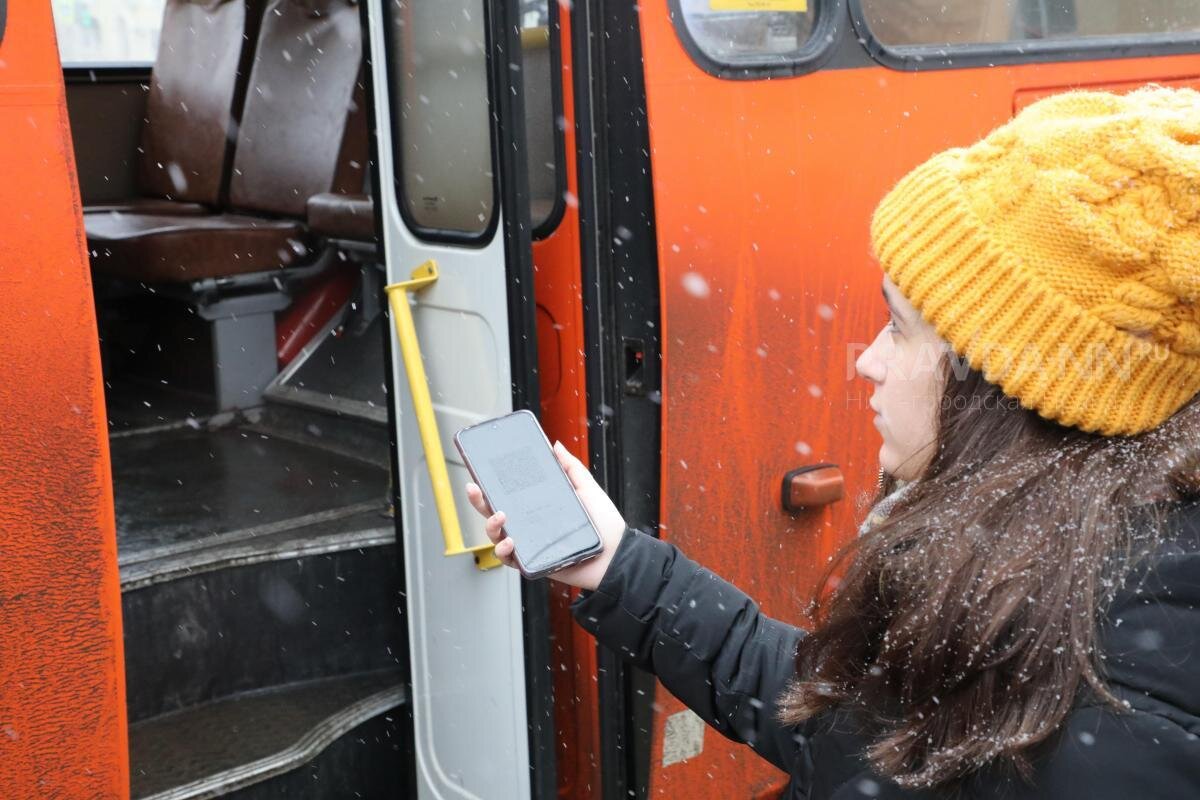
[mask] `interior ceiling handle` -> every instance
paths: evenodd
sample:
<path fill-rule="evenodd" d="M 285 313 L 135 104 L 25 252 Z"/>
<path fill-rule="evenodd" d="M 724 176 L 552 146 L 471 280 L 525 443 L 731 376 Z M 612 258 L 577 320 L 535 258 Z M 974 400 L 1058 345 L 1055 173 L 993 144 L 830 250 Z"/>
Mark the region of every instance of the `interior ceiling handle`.
<path fill-rule="evenodd" d="M 842 472 L 836 464 L 820 463 L 792 470 L 785 474 L 782 484 L 782 505 L 785 510 L 793 513 L 830 504 L 839 500 L 844 496 L 844 480 Z"/>
<path fill-rule="evenodd" d="M 491 543 L 465 547 L 451 487 L 440 435 L 421 355 L 408 295 L 435 283 L 439 276 L 435 261 L 429 259 L 412 272 L 410 280 L 389 285 L 385 287 L 410 388 L 417 423 L 428 467 L 432 489 L 444 539 L 446 556 L 472 554 L 478 568 L 483 570 L 501 566 Z"/>

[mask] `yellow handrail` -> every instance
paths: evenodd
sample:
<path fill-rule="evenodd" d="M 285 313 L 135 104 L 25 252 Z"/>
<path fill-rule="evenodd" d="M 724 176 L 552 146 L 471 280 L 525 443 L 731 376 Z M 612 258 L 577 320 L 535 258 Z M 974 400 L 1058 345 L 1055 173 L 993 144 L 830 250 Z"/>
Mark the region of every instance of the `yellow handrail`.
<path fill-rule="evenodd" d="M 472 554 L 478 569 L 488 569 L 502 565 L 494 553 L 494 547 L 491 543 L 465 547 L 449 478 L 440 435 L 421 355 L 408 295 L 435 283 L 439 276 L 436 264 L 432 259 L 413 270 L 410 280 L 385 286 L 410 388 L 416 418 L 426 458 L 432 489 L 445 543 L 444 556 Z"/>

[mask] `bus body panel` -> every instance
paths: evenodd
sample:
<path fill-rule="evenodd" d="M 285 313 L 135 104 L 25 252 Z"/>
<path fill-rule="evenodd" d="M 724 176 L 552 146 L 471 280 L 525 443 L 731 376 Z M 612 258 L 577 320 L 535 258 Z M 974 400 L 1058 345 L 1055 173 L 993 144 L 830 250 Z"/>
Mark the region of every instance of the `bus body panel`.
<path fill-rule="evenodd" d="M 939 149 L 971 143 L 1009 118 L 1028 93 L 1088 84 L 1130 88 L 1152 80 L 1192 86 L 1200 72 L 1200 55 L 907 72 L 875 67 L 821 70 L 804 76 L 763 80 L 722 80 L 701 70 L 681 45 L 665 2 L 640 6 L 662 302 L 663 354 L 662 536 L 751 595 L 767 614 L 804 626 L 802 611 L 833 553 L 853 535 L 877 484 L 879 441 L 868 404 L 873 387 L 854 373 L 854 361 L 885 324 L 887 312 L 880 295 L 881 272 L 871 256 L 868 235 L 872 208 L 897 179 Z M 685 707 L 659 685 L 656 693 L 649 796 L 774 796 L 786 781 L 781 772 L 710 730 L 698 741 L 683 741 L 695 727 L 667 723 Z M 781 480 L 786 471 L 817 462 L 837 463 L 845 476 L 844 500 L 792 516 L 781 508 Z M 665 752 L 697 754 L 663 766 Z"/>
<path fill-rule="evenodd" d="M 97 333 L 63 81 L 49 3 L 10 3 L 0 54 L 0 129 L 4 129 L 4 177 L 0 185 L 0 336 L 4 344 L 0 367 L 0 528 L 3 532 L 0 661 L 0 741 L 4 742 L 0 781 L 5 797 L 124 798 L 129 792 L 121 619 L 109 455 Z"/>

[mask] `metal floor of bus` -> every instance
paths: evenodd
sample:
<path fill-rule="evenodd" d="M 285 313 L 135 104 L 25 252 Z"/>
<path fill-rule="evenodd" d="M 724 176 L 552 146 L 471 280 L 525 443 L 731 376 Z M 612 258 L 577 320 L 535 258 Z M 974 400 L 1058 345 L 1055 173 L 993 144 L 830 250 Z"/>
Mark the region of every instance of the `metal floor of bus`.
<path fill-rule="evenodd" d="M 209 547 L 217 543 L 232 543 L 297 530 L 309 536 L 363 527 L 392 528 L 387 509 L 388 476 L 386 434 L 360 430 L 357 436 L 346 436 L 341 423 L 292 409 L 268 409 L 249 414 L 203 415 L 203 401 L 164 391 L 150 396 L 146 386 L 126 389 L 127 398 L 114 392 L 109 402 L 110 444 L 119 556 L 122 566 Z"/>
<path fill-rule="evenodd" d="M 228 541 L 334 521 L 374 511 L 382 524 L 387 486 L 387 471 L 371 463 L 288 438 L 288 434 L 252 424 L 236 424 L 210 429 L 187 426 L 112 439 L 111 448 L 119 551 L 124 559 L 202 544 L 214 536 Z"/>

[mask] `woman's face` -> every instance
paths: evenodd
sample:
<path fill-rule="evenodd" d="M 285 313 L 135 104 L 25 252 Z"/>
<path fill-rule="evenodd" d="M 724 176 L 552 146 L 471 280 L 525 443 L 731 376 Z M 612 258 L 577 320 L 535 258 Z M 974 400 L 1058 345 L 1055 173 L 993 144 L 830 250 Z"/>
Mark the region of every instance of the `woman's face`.
<path fill-rule="evenodd" d="M 939 408 L 944 385 L 938 366 L 947 344 L 901 294 L 893 282 L 884 276 L 883 291 L 890 315 L 889 321 L 855 363 L 856 374 L 874 384 L 869 406 L 875 412 L 874 423 L 881 435 L 880 466 L 884 471 L 901 480 L 912 480 L 920 476 L 933 456 Z"/>

